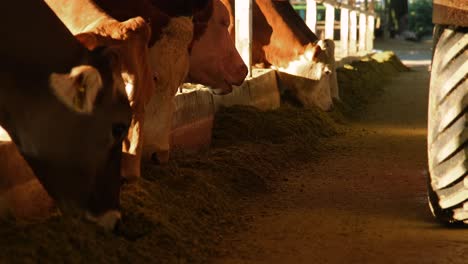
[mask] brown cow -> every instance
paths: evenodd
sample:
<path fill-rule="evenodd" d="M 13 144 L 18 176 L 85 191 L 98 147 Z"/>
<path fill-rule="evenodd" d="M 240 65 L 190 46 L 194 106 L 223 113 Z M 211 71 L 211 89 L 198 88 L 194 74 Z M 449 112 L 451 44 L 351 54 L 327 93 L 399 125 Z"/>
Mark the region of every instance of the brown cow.
<path fill-rule="evenodd" d="M 248 69 L 235 47 L 233 40 L 230 36 L 228 29 L 230 23 L 230 19 L 228 11 L 219 0 L 215 0 L 210 3 L 213 5 L 212 9 L 206 9 L 201 12 L 197 13 L 194 17 L 195 32 L 190 54 L 190 67 L 188 79 L 187 81 L 202 84 L 210 87 L 215 94 L 226 94 L 232 92 L 232 85 L 241 85 L 247 75 Z"/>
<path fill-rule="evenodd" d="M 46 0 L 47 4 L 51 7 L 73 34 L 90 49 L 92 49 L 97 46 L 114 46 L 118 49 L 122 59 L 122 77 L 124 78 L 127 93 L 133 112 L 132 124 L 125 141 L 123 145 L 122 168 L 122 177 L 129 179 L 134 179 L 140 176 L 141 149 L 143 137 L 142 133 L 142 129 L 144 125 L 144 112 L 145 106 L 154 90 L 153 74 L 148 61 L 149 53 L 147 45 L 150 40 L 150 29 L 146 22 L 140 17 L 130 18 L 124 22 L 120 22 L 108 15 L 91 0 L 70 0 L 66 2 L 58 0 Z"/>
<path fill-rule="evenodd" d="M 8 1 L 2 4 L 5 11 L 0 18 L 0 33 L 4 41 L 0 42 L 0 54 L 2 58 L 0 74 L 1 81 L 0 92 L 0 124 L 8 133 L 49 194 L 61 205 L 71 204 L 89 212 L 89 216 L 105 227 L 112 228 L 119 217 L 120 171 L 120 165 L 122 142 L 131 120 L 131 110 L 124 88 L 124 84 L 120 75 L 118 58 L 111 49 L 101 48 L 89 51 L 79 43 L 43 1 Z"/>

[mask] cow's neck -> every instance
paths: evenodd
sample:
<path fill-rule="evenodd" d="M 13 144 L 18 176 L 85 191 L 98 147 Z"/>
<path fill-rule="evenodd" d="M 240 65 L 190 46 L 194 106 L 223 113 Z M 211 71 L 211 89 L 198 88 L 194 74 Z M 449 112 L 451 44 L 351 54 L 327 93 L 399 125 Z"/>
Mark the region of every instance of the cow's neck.
<path fill-rule="evenodd" d="M 187 72 L 183 76 L 179 76 L 173 72 L 180 72 L 180 68 L 185 68 L 188 72 L 188 66 L 189 62 L 185 60 L 188 59 L 188 47 L 193 37 L 193 27 L 192 20 L 187 17 L 178 17 L 171 19 L 169 24 L 162 31 L 158 41 L 150 48 L 150 58 L 149 60 L 153 71 L 158 73 L 159 77 L 157 84 L 158 91 L 162 89 L 170 91 L 170 93 L 175 95 L 178 87 L 185 79 Z M 178 58 L 178 61 L 173 62 L 170 66 L 166 64 L 173 58 Z"/>
<path fill-rule="evenodd" d="M 26 125 L 29 122 L 35 122 L 41 120 L 41 118 L 48 118 L 44 111 L 52 111 L 59 106 L 59 102 L 48 88 L 48 84 L 46 76 L 37 74 L 23 78 L 17 74 L 7 73 L 1 73 L 0 78 L 4 84 L 0 88 L 0 124 L 10 135 L 15 142 L 20 132 L 26 130 L 31 132 L 30 128 Z"/>
<path fill-rule="evenodd" d="M 195 13 L 193 18 L 194 28 L 194 35 L 193 40 L 195 41 L 201 38 L 201 36 L 205 33 L 208 23 L 208 22 L 212 16 L 214 11 L 214 8 L 213 1 L 209 1 L 208 5 L 206 7 L 199 11 Z"/>

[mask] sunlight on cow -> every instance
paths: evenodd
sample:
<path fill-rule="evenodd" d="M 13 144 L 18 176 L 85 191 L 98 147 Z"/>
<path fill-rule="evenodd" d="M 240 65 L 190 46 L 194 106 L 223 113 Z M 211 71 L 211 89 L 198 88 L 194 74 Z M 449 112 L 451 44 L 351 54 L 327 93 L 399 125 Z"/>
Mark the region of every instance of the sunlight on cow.
<path fill-rule="evenodd" d="M 132 108 L 132 121 L 128 136 L 123 143 L 123 152 L 121 173 L 129 182 L 140 177 L 141 154 L 143 137 L 141 128 L 144 124 L 144 108 L 154 90 L 152 74 L 148 61 L 148 46 L 151 36 L 151 29 L 147 21 L 138 16 L 127 17 L 121 22 L 116 19 L 102 9 L 97 3 L 104 4 L 125 4 L 125 2 L 116 3 L 102 0 L 97 1 L 89 0 L 71 0 L 66 2 L 55 0 L 45 0 L 67 27 L 88 49 L 92 50 L 99 46 L 113 47 L 117 49 L 121 58 L 121 74 L 126 84 L 125 88 Z"/>
<path fill-rule="evenodd" d="M 333 70 L 332 60 L 329 58 L 327 53 L 318 45 L 314 45 L 310 44 L 306 49 L 305 53 L 300 55 L 296 60 L 290 61 L 286 67 L 277 67 L 273 65 L 271 67 L 280 71 L 295 75 L 305 77 L 314 80 L 321 80 L 323 76 L 330 75 Z"/>
<path fill-rule="evenodd" d="M 0 22 L 5 25 L 15 21 L 15 27 L 0 27 L 0 35 L 9 41 L 0 41 L 0 54 L 2 58 L 0 96 L 0 124 L 8 133 L 15 144 L 3 143 L 10 149 L 3 153 L 2 161 L 10 158 L 17 149 L 17 157 L 23 159 L 21 163 L 17 160 L 9 164 L 18 167 L 7 172 L 9 175 L 0 174 L 3 180 L 16 174 L 18 168 L 31 168 L 30 175 L 36 177 L 63 212 L 72 207 L 77 208 L 80 214 L 88 213 L 97 216 L 120 209 L 121 164 L 122 142 L 131 121 L 131 110 L 128 98 L 124 92 L 124 85 L 120 71 L 120 58 L 114 49 L 99 47 L 92 50 L 86 49 L 69 31 L 44 1 L 33 1 L 21 2 L 10 1 L 3 3 L 5 11 L 0 18 Z M 27 195 L 29 189 L 16 188 Z M 2 195 L 3 202 L 7 199 Z"/>
<path fill-rule="evenodd" d="M 174 102 L 174 98 L 180 85 L 184 82 L 189 70 L 189 56 L 188 49 L 193 37 L 193 24 L 191 19 L 187 17 L 179 17 L 175 18 L 171 18 L 168 26 L 163 29 L 160 39 L 150 49 L 150 61 L 153 71 L 157 73 L 157 79 L 155 83 L 156 88 L 153 96 L 147 106 L 145 117 L 146 121 L 144 126 L 145 142 L 143 153 L 144 159 L 157 161 L 163 163 L 167 162 L 169 158 L 170 140 L 170 134 L 172 127 L 172 121 L 175 108 Z"/>

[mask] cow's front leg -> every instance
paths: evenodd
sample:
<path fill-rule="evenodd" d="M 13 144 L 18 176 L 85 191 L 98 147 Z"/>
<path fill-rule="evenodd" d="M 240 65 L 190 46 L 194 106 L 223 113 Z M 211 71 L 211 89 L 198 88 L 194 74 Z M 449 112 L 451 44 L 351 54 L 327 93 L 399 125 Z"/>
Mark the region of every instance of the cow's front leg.
<path fill-rule="evenodd" d="M 139 112 L 139 113 L 135 111 L 133 116 L 131 125 L 129 129 L 127 137 L 123 144 L 122 148 L 121 174 L 122 178 L 128 182 L 133 182 L 137 180 L 141 175 L 141 162 L 143 139 L 143 131 L 142 131 L 144 120 L 144 115 L 143 111 Z"/>

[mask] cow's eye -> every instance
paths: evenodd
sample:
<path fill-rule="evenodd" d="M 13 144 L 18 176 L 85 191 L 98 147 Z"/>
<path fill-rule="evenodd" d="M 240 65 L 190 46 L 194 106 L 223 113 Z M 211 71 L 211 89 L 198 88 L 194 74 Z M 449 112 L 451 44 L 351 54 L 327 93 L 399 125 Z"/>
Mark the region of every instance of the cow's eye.
<path fill-rule="evenodd" d="M 127 134 L 129 126 L 123 123 L 114 123 L 112 126 L 112 134 L 115 140 L 119 141 L 123 139 Z"/>

